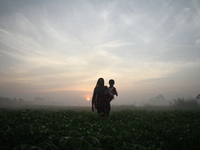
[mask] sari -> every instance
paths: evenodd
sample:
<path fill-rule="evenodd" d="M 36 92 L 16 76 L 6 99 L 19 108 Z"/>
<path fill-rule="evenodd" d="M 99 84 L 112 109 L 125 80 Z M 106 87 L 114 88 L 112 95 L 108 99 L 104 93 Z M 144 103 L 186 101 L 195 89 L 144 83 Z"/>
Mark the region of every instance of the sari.
<path fill-rule="evenodd" d="M 94 105 L 96 110 L 97 108 L 97 113 L 98 113 L 100 117 L 108 117 L 110 112 L 110 102 L 109 98 L 108 87 L 106 86 L 99 86 L 95 87 L 93 95 L 94 101 Z"/>

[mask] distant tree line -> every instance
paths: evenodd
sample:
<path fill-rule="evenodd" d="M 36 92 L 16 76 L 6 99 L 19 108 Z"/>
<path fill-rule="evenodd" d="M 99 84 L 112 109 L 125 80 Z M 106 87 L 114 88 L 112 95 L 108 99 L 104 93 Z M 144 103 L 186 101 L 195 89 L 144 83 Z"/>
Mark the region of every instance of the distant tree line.
<path fill-rule="evenodd" d="M 168 108 L 177 109 L 200 109 L 200 94 L 195 98 L 186 98 L 188 99 L 177 97 L 177 98 L 170 101 L 166 100 L 163 95 L 159 94 L 161 95 L 156 96 L 156 97 L 149 100 L 149 104 L 139 107 L 145 109 L 150 107 L 150 108 L 154 107 L 157 109 L 159 106 L 161 110 L 163 106 L 164 106 Z M 12 107 L 24 105 L 29 105 L 33 104 L 40 105 L 45 105 L 51 103 L 49 104 L 54 104 L 53 102 L 49 101 L 47 101 L 43 98 L 37 97 L 30 101 L 25 100 L 22 98 L 16 99 L 18 98 L 12 98 L 0 97 L 0 108 L 7 107 Z M 134 105 L 123 105 L 119 106 L 116 106 L 112 107 L 116 110 L 129 109 L 136 109 L 138 108 Z M 57 102 L 56 104 L 58 104 Z"/>
<path fill-rule="evenodd" d="M 151 98 L 149 101 L 150 105 L 159 106 L 165 106 L 169 105 L 169 101 L 165 99 L 163 95 L 161 94 L 155 97 L 156 98 Z"/>
<path fill-rule="evenodd" d="M 175 99 L 173 99 L 172 107 L 173 105 L 174 107 L 180 109 L 178 108 L 183 109 L 200 109 L 199 99 L 195 98 L 190 98 L 186 99 L 178 97 Z"/>
<path fill-rule="evenodd" d="M 45 102 L 45 99 L 38 97 L 34 98 L 33 101 L 29 101 L 25 100 L 22 98 L 16 99 L 18 98 L 11 98 L 13 99 L 5 97 L 0 97 L 0 107 L 7 107 L 18 106 L 23 105 L 38 104 L 45 104 L 46 100 Z"/>
<path fill-rule="evenodd" d="M 15 98 L 11 99 L 12 98 L 0 97 L 0 105 L 1 107 L 12 106 L 25 104 L 23 103 L 25 102 L 24 99 L 20 98 L 19 99 Z"/>

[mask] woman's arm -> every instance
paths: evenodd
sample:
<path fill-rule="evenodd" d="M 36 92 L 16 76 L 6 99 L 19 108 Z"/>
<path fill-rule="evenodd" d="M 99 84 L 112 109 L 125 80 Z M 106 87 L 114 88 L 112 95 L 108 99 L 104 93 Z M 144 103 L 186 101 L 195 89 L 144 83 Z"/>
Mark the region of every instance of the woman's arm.
<path fill-rule="evenodd" d="M 95 99 L 96 95 L 95 90 L 94 88 L 92 99 L 92 111 L 94 111 L 94 107 Z"/>

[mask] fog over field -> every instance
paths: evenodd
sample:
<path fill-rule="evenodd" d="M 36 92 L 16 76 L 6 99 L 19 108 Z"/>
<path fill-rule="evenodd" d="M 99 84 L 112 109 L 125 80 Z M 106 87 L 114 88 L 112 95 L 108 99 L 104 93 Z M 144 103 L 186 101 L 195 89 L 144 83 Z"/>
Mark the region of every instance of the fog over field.
<path fill-rule="evenodd" d="M 55 102 L 62 105 L 79 106 L 90 106 L 92 94 L 98 78 L 103 77 L 107 86 L 110 79 L 114 79 L 119 96 L 112 101 L 112 105 L 143 105 L 149 103 L 157 103 L 154 99 L 159 99 L 163 96 L 162 100 L 170 101 L 177 97 L 194 98 L 200 93 L 200 0 L 172 0 L 168 1 L 136 0 L 109 0 L 105 1 L 95 0 L 68 0 L 62 1 L 36 0 L 32 1 L 24 0 L 0 0 L 0 97 L 23 99 L 28 101 L 32 101 L 37 97 L 44 98 L 46 103 Z"/>

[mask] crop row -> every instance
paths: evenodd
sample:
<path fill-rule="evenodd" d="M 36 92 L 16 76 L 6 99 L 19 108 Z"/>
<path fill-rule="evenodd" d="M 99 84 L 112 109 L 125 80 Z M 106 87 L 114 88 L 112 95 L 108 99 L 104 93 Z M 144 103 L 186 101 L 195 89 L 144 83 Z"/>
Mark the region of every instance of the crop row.
<path fill-rule="evenodd" d="M 112 112 L 109 118 L 100 119 L 96 113 L 88 112 L 79 112 L 67 110 L 62 110 L 58 111 L 52 110 L 33 110 L 29 109 L 25 110 L 12 110 L 0 109 L 0 125 L 1 123 L 0 132 L 0 149 L 35 149 L 33 150 L 46 149 L 60 150 L 69 149 L 134 149 L 154 150 L 157 149 L 163 150 L 188 149 L 200 149 L 200 111 L 153 111 L 131 110 Z"/>

